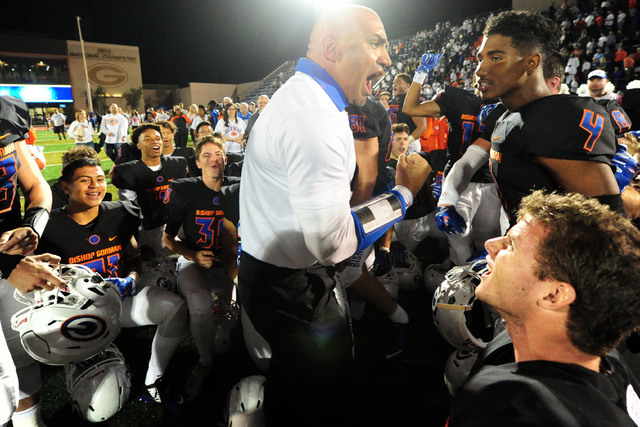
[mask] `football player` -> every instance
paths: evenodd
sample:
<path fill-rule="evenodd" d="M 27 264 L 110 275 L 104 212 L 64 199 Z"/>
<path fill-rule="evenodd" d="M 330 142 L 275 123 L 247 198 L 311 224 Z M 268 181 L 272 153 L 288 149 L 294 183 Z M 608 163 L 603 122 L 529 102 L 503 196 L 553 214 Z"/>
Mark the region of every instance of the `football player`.
<path fill-rule="evenodd" d="M 37 363 L 24 352 L 18 334 L 11 329 L 10 317 L 14 312 L 11 307 L 14 289 L 25 292 L 40 288 L 50 290 L 55 286 L 63 287 L 67 284 L 60 279 L 51 267 L 59 262 L 59 257 L 48 254 L 30 256 L 43 233 L 51 204 L 51 192 L 33 159 L 28 153 L 25 142 L 31 123 L 28 106 L 20 99 L 10 96 L 0 96 L 0 183 L 3 197 L 0 203 L 0 287 L 0 316 L 4 334 L 0 336 L 0 425 L 12 420 L 15 426 L 42 422 L 39 417 L 39 371 Z M 21 213 L 20 198 L 16 184 L 20 186 L 25 197 L 26 210 L 23 217 Z"/>
<path fill-rule="evenodd" d="M 132 134 L 132 139 L 140 150 L 142 155 L 141 159 L 117 165 L 113 171 L 112 183 L 121 190 L 125 190 L 120 195 L 121 199 L 131 200 L 135 198 L 141 209 L 143 217 L 139 242 L 141 249 L 145 246 L 151 249 L 156 257 L 164 256 L 164 247 L 162 243 L 162 236 L 166 220 L 164 206 L 162 202 L 172 180 L 176 178 L 183 178 L 187 176 L 187 162 L 183 157 L 162 156 L 163 141 L 161 127 L 155 124 L 144 124 L 136 129 Z"/>
<path fill-rule="evenodd" d="M 145 379 L 145 387 L 140 396 L 141 400 L 158 402 L 170 411 L 177 412 L 182 408 L 181 397 L 172 394 L 163 380 L 163 375 L 174 352 L 179 344 L 185 329 L 188 314 L 185 302 L 177 295 L 157 286 L 135 287 L 139 283 L 140 260 L 135 235 L 140 224 L 140 208 L 128 201 L 102 202 L 106 191 L 106 179 L 99 161 L 92 158 L 79 158 L 63 168 L 63 188 L 69 197 L 69 204 L 65 208 L 53 211 L 45 230 L 47 235 L 38 247 L 38 252 L 49 251 L 61 257 L 64 263 L 85 265 L 117 285 L 122 295 L 122 327 L 158 325 L 151 347 L 151 355 Z M 64 235 L 59 234 L 58 230 L 65 230 Z"/>
<path fill-rule="evenodd" d="M 419 137 L 428 129 L 425 117 L 412 117 L 404 112 L 405 97 L 410 87 L 412 81 L 410 76 L 405 73 L 398 73 L 394 79 L 392 88 L 393 96 L 389 101 L 389 106 L 388 113 L 392 124 L 401 123 L 405 123 L 410 127 L 409 153 L 420 151 Z"/>
<path fill-rule="evenodd" d="M 480 137 L 478 118 L 483 102 L 482 98 L 464 89 L 448 86 L 431 101 L 419 102 L 420 91 L 430 72 L 438 63 L 442 54 L 425 53 L 422 57 L 404 102 L 403 112 L 411 116 L 428 117 L 439 117 L 444 115 L 449 123 L 450 128 L 447 151 L 447 164 L 444 170 L 445 177 L 455 162 L 461 158 L 471 144 Z M 485 240 L 501 235 L 500 222 L 501 204 L 486 162 L 471 178 L 471 182 L 457 200 L 456 208 L 467 226 L 463 232 L 448 235 L 451 261 L 456 265 L 464 265 L 472 255 L 474 244 L 476 248 L 483 249 Z M 438 198 L 440 194 L 436 189 L 434 196 Z M 436 183 L 436 188 L 440 186 Z"/>
<path fill-rule="evenodd" d="M 188 165 L 189 176 L 197 176 L 200 172 L 195 163 L 195 153 L 193 147 L 174 147 L 174 137 L 177 131 L 177 127 L 173 122 L 167 121 L 159 121 L 155 123 L 160 126 L 162 131 L 162 137 L 163 141 L 162 152 L 163 156 L 170 156 L 181 157 L 187 160 Z M 204 124 L 209 122 L 200 122 Z"/>
<path fill-rule="evenodd" d="M 206 377 L 211 371 L 213 364 L 213 350 L 218 354 L 222 350 L 214 348 L 215 328 L 223 326 L 214 322 L 213 314 L 224 314 L 231 305 L 233 282 L 237 275 L 237 251 L 238 247 L 236 226 L 225 215 L 227 210 L 225 196 L 221 190 L 225 179 L 223 175 L 226 160 L 224 140 L 219 136 L 205 136 L 196 145 L 197 165 L 202 171 L 202 177 L 186 178 L 172 181 L 164 202 L 169 213 L 163 241 L 170 250 L 180 255 L 177 266 L 178 286 L 187 303 L 189 310 L 189 326 L 199 354 L 199 361 L 187 382 L 185 392 L 187 401 L 193 401 L 202 390 Z M 182 227 L 184 236 L 180 238 L 176 235 Z M 216 297 L 216 307 L 212 295 Z"/>
<path fill-rule="evenodd" d="M 553 96 L 544 79 L 543 62 L 553 54 L 559 41 L 557 27 L 552 21 L 540 15 L 525 11 L 511 11 L 502 13 L 487 23 L 484 33 L 485 37 L 478 53 L 479 64 L 477 70 L 478 88 L 483 99 L 499 98 L 509 111 L 501 117 L 492 134 L 490 158 L 492 173 L 496 181 L 503 204 L 512 224 L 515 224 L 515 212 L 522 198 L 536 188 L 551 190 L 561 189 L 568 192 L 578 192 L 607 204 L 614 210 L 622 211 L 623 207 L 620 191 L 612 170 L 612 160 L 616 151 L 614 131 L 609 120 L 607 111 L 591 99 L 561 95 Z"/>
<path fill-rule="evenodd" d="M 366 102 L 363 106 L 351 105 L 345 109 L 349 114 L 349 123 L 354 136 L 357 170 L 357 174 L 353 183 L 353 189 L 350 204 L 355 206 L 391 188 L 395 172 L 386 168 L 391 159 L 392 139 L 391 124 L 384 106 L 374 96 L 368 96 Z M 398 342 L 402 334 L 401 329 L 409 320 L 408 315 L 404 309 L 394 301 L 382 285 L 370 273 L 374 260 L 368 260 L 369 255 L 373 255 L 373 245 L 352 256 L 347 267 L 339 274 L 345 287 L 355 292 L 351 302 L 351 314 L 357 319 L 362 317 L 364 308 L 362 299 L 372 304 L 382 311 L 394 324 L 394 335 L 390 341 L 386 356 L 390 358 L 398 356 L 403 350 L 402 343 Z"/>

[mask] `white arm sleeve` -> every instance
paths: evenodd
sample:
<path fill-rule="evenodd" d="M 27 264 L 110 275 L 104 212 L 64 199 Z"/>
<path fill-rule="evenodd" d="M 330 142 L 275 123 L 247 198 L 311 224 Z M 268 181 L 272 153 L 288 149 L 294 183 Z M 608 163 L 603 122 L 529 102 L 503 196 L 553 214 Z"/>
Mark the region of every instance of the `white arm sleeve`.
<path fill-rule="evenodd" d="M 438 202 L 438 206 L 455 205 L 459 197 L 459 193 L 465 190 L 474 174 L 489 160 L 489 152 L 482 148 L 476 145 L 471 145 L 460 159 L 456 161 L 444 180 L 442 187 L 442 193 Z"/>

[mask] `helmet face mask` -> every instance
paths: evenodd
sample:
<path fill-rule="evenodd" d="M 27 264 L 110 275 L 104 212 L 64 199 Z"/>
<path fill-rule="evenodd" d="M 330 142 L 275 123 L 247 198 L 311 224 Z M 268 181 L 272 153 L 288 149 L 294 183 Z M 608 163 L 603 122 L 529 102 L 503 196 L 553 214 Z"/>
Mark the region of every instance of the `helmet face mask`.
<path fill-rule="evenodd" d="M 65 365 L 65 372 L 67 388 L 71 395 L 71 403 L 84 419 L 91 422 L 99 422 L 104 421 L 112 416 L 120 410 L 129 397 L 131 384 L 131 377 L 123 356 L 115 345 L 109 344 L 101 353 L 87 360 L 76 364 L 72 363 Z"/>
<path fill-rule="evenodd" d="M 493 330 L 497 313 L 487 305 L 475 298 L 475 288 L 480 282 L 480 277 L 487 269 L 485 261 L 478 261 L 470 265 L 454 267 L 446 274 L 445 279 L 435 292 L 432 302 L 432 311 L 435 325 L 441 335 L 448 343 L 457 348 L 464 346 L 472 346 L 484 348 L 493 337 Z"/>
<path fill-rule="evenodd" d="M 28 306 L 13 315 L 11 319 L 12 328 L 19 332 L 22 345 L 27 353 L 40 362 L 51 365 L 63 365 L 67 363 L 79 362 L 97 354 L 116 337 L 120 330 L 121 306 L 119 292 L 110 284 L 103 281 L 100 275 L 83 266 L 75 265 L 61 267 L 61 278 L 67 282 L 66 289 L 56 289 L 49 291 L 34 291 L 31 297 L 15 290 L 14 298 Z"/>

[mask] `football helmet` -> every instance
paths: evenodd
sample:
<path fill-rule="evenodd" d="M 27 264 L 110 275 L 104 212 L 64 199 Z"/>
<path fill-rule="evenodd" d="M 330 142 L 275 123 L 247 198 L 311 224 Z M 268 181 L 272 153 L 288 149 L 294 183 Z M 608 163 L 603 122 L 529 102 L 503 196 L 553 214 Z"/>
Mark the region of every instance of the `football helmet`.
<path fill-rule="evenodd" d="M 478 358 L 480 350 L 478 347 L 472 346 L 463 346 L 460 348 L 455 350 L 448 358 L 445 364 L 444 377 L 444 381 L 452 397 L 457 390 L 467 379 L 471 370 Z"/>
<path fill-rule="evenodd" d="M 25 295 L 16 290 L 13 297 L 28 306 L 15 313 L 11 319 L 11 327 L 19 333 L 21 342 L 27 353 L 40 362 L 51 365 L 63 365 L 69 363 L 82 361 L 97 354 L 117 336 L 121 327 L 121 305 L 119 293 L 112 285 L 104 281 L 100 275 L 81 265 L 61 265 L 60 277 L 68 284 L 65 289 L 56 288 L 50 291 L 38 291 Z"/>
<path fill-rule="evenodd" d="M 232 337 L 234 332 L 238 331 L 239 325 L 239 315 L 240 311 L 239 307 L 235 301 L 231 300 L 228 306 L 228 310 L 220 310 L 224 304 L 220 304 L 218 311 L 213 313 L 214 319 L 214 335 L 212 343 L 213 355 L 224 355 L 231 351 L 232 343 Z M 216 309 L 216 305 L 214 301 L 214 310 Z"/>
<path fill-rule="evenodd" d="M 71 395 L 71 404 L 85 420 L 92 422 L 101 422 L 107 420 L 120 410 L 129 397 L 131 385 L 131 377 L 123 356 L 117 347 L 113 344 L 109 344 L 102 352 L 85 361 L 78 363 L 65 364 L 65 374 L 67 388 Z"/>
<path fill-rule="evenodd" d="M 387 291 L 393 300 L 397 302 L 398 300 L 399 285 L 399 281 L 395 271 L 392 267 L 388 272 L 381 276 L 375 277 L 375 278 Z"/>
<path fill-rule="evenodd" d="M 468 265 L 454 267 L 446 274 L 445 279 L 435 292 L 432 301 L 432 312 L 436 327 L 443 338 L 454 347 L 460 348 L 464 345 L 475 346 L 482 348 L 492 339 L 495 320 L 498 315 L 485 304 L 475 298 L 475 288 L 480 282 L 482 274 L 487 270 L 486 261 L 482 260 Z"/>
<path fill-rule="evenodd" d="M 425 269 L 423 273 L 423 282 L 427 291 L 430 296 L 432 296 L 436 290 L 445 279 L 446 273 L 454 266 L 449 259 L 440 264 L 434 264 L 428 265 Z"/>
<path fill-rule="evenodd" d="M 423 264 L 417 259 L 415 255 L 410 252 L 405 250 L 404 253 L 404 262 L 399 262 L 393 267 L 398 278 L 400 289 L 407 291 L 416 290 L 422 281 Z"/>
<path fill-rule="evenodd" d="M 158 286 L 172 292 L 176 292 L 177 288 L 176 271 L 175 264 L 171 259 L 161 258 L 146 262 L 142 270 L 141 277 L 141 282 L 143 286 L 150 285 Z"/>
<path fill-rule="evenodd" d="M 263 409 L 265 376 L 260 375 L 253 375 L 242 379 L 233 386 L 228 396 L 227 427 L 235 427 L 239 426 L 248 427 L 261 427 L 265 425 Z"/>

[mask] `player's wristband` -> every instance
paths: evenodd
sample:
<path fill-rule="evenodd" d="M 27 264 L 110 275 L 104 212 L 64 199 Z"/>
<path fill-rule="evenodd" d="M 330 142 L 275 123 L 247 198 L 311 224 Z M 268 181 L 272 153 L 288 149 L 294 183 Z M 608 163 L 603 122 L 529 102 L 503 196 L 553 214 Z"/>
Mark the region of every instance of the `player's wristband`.
<path fill-rule="evenodd" d="M 402 219 L 406 213 L 407 205 L 401 191 L 395 189 L 385 193 L 352 208 L 351 213 L 356 226 L 356 231 L 359 243 L 356 253 L 371 245 L 383 235 L 389 227 Z"/>
<path fill-rule="evenodd" d="M 414 82 L 421 85 L 422 86 L 426 80 L 428 76 L 428 72 L 421 70 L 417 70 L 414 75 L 413 79 L 413 83 Z"/>
<path fill-rule="evenodd" d="M 12 272 L 19 263 L 25 256 L 19 255 L 10 255 L 2 253 L 0 255 L 0 277 L 8 280 L 8 279 Z"/>
<path fill-rule="evenodd" d="M 31 207 L 33 208 L 28 208 L 25 212 L 23 220 L 23 225 L 30 227 L 38 234 L 38 237 L 41 237 L 47 224 L 49 217 L 49 212 L 47 209 L 40 207 Z"/>

